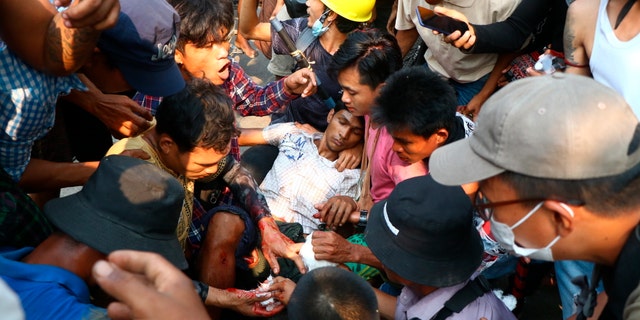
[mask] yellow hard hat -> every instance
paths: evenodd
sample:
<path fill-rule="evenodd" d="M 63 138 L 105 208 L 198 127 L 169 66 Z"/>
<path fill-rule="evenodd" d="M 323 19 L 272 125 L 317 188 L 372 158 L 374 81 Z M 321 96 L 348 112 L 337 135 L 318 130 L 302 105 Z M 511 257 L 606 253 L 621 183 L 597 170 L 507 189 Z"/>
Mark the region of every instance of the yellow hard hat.
<path fill-rule="evenodd" d="M 365 22 L 370 20 L 372 16 L 372 11 L 375 4 L 375 0 L 321 0 L 322 3 L 331 10 L 341 16 L 349 20 L 357 22 Z"/>

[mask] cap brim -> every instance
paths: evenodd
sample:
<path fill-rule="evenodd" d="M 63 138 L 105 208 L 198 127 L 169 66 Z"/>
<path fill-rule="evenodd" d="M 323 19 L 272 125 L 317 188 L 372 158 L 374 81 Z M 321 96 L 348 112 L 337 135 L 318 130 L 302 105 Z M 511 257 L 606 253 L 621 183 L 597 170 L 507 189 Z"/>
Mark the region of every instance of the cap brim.
<path fill-rule="evenodd" d="M 169 96 L 179 92 L 185 87 L 185 82 L 181 73 L 178 67 L 175 63 L 168 64 L 168 68 L 164 69 L 151 71 L 147 69 L 141 69 L 140 66 L 131 64 L 121 61 L 115 61 L 119 69 L 128 83 L 138 91 L 146 95 L 161 97 Z"/>
<path fill-rule="evenodd" d="M 405 279 L 418 284 L 437 287 L 446 287 L 462 283 L 470 278 L 480 265 L 483 248 L 478 231 L 471 225 L 468 236 L 476 239 L 469 241 L 471 245 L 451 253 L 448 258 L 431 259 L 420 257 L 395 244 L 393 234 L 387 226 L 383 214 L 385 200 L 374 205 L 370 213 L 369 220 L 365 233 L 365 240 L 367 245 L 384 266 Z"/>
<path fill-rule="evenodd" d="M 434 180 L 444 185 L 460 185 L 483 180 L 499 174 L 505 171 L 505 169 L 497 166 L 476 154 L 471 147 L 473 136 L 468 138 L 456 141 L 450 144 L 437 148 L 430 157 L 429 162 L 429 171 Z"/>
<path fill-rule="evenodd" d="M 155 252 L 163 256 L 182 271 L 188 267 L 183 251 L 176 237 L 163 235 L 150 235 L 142 236 L 137 232 L 126 228 L 110 219 L 98 209 L 91 207 L 80 192 L 75 194 L 47 202 L 44 209 L 45 215 L 56 227 L 76 240 L 85 244 L 107 255 L 112 251 L 124 249 Z"/>

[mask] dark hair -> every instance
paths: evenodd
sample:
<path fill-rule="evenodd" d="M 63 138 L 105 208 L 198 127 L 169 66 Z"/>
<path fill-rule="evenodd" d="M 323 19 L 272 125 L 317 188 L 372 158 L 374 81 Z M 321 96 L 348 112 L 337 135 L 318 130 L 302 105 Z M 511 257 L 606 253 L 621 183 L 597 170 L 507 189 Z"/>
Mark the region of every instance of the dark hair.
<path fill-rule="evenodd" d="M 338 30 L 339 31 L 344 34 L 347 34 L 359 28 L 362 24 L 361 22 L 356 22 L 348 19 L 337 14 L 337 17 L 335 21 L 336 26 Z"/>
<path fill-rule="evenodd" d="M 389 132 L 406 129 L 417 135 L 428 138 L 438 130 L 443 128 L 448 130 L 450 134 L 454 131 L 460 131 L 458 127 L 462 125 L 456 114 L 457 100 L 453 88 L 439 75 L 428 70 L 423 65 L 403 69 L 390 76 L 376 100 L 376 104 L 372 109 L 372 120 L 386 127 Z"/>
<path fill-rule="evenodd" d="M 186 43 L 191 43 L 197 47 L 203 47 L 212 41 L 221 42 L 234 27 L 234 12 L 232 0 L 168 0 L 170 4 L 174 7 L 180 17 L 180 32 L 177 45 L 178 50 L 183 51 Z"/>
<path fill-rule="evenodd" d="M 155 116 L 157 121 L 156 130 L 159 134 L 166 134 L 172 138 L 177 145 L 180 152 L 187 152 L 196 147 L 213 148 L 217 151 L 225 151 L 232 137 L 236 136 L 240 133 L 235 126 L 235 116 L 232 110 L 232 101 L 222 89 L 207 80 L 199 79 L 191 79 L 183 90 L 173 95 L 164 98 L 158 108 Z"/>
<path fill-rule="evenodd" d="M 400 49 L 395 38 L 376 29 L 370 29 L 362 31 L 356 31 L 349 34 L 338 50 L 333 56 L 328 71 L 336 79 L 339 72 L 352 66 L 356 66 L 360 75 L 360 83 L 374 89 L 380 84 L 386 81 L 387 78 L 402 67 L 402 57 Z"/>
<path fill-rule="evenodd" d="M 632 211 L 636 212 L 640 205 L 640 164 L 619 175 L 597 178 L 577 180 L 567 180 L 532 177 L 509 171 L 505 172 L 495 177 L 512 187 L 520 199 L 553 199 L 566 202 L 577 201 L 582 203 L 588 210 L 606 217 L 615 217 Z"/>
<path fill-rule="evenodd" d="M 366 281 L 352 272 L 336 267 L 323 267 L 311 271 L 300 278 L 287 306 L 289 319 L 328 320 L 356 320 L 379 319 L 377 301 L 374 291 Z"/>
<path fill-rule="evenodd" d="M 334 115 L 343 110 L 345 110 L 350 113 L 350 112 L 346 106 L 345 107 L 344 103 L 336 103 L 336 105 L 333 109 L 334 111 Z M 365 125 L 365 121 L 364 116 L 355 116 L 358 120 L 360 124 L 364 127 Z"/>

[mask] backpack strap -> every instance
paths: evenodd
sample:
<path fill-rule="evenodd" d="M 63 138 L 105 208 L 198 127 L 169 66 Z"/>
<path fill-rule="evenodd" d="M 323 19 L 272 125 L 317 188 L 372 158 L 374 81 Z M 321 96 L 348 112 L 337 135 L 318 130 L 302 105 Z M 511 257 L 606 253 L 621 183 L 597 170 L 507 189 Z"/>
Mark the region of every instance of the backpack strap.
<path fill-rule="evenodd" d="M 312 29 L 308 27 L 306 27 L 299 36 L 295 44 L 296 48 L 302 52 L 304 52 L 316 38 L 317 37 L 314 37 L 312 33 Z"/>
<path fill-rule="evenodd" d="M 295 44 L 296 49 L 303 53 L 310 45 L 313 41 L 317 39 L 313 34 L 311 28 L 306 27 L 299 36 Z M 318 97 L 322 100 L 329 109 L 333 109 L 336 105 L 336 103 L 341 103 L 341 101 L 336 102 L 328 93 L 321 83 L 319 78 L 316 75 L 317 89 L 318 89 L 317 93 Z M 307 60 L 311 65 L 315 62 Z"/>
<path fill-rule="evenodd" d="M 470 281 L 461 289 L 457 291 L 431 319 L 432 320 L 443 320 L 449 317 L 454 313 L 458 313 L 464 309 L 467 305 L 491 290 L 489 283 L 483 275 L 479 275 L 474 280 Z"/>

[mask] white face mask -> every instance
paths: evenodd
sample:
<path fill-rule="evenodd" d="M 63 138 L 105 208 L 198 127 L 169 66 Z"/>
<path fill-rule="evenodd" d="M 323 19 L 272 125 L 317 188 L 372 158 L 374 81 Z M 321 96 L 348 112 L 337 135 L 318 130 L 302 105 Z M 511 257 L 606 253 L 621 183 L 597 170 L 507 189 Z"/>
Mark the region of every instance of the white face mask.
<path fill-rule="evenodd" d="M 510 227 L 503 223 L 496 221 L 492 215 L 491 220 L 491 231 L 497 242 L 499 242 L 502 247 L 514 253 L 519 256 L 525 256 L 533 259 L 549 261 L 554 261 L 551 248 L 560 238 L 559 235 L 552 240 L 548 245 L 542 248 L 532 249 L 534 248 L 525 248 L 518 246 L 515 242 L 515 236 L 512 230 L 514 229 L 523 223 L 532 215 L 541 208 L 544 202 L 540 202 L 526 215 L 512 226 Z M 574 214 L 571 208 L 564 204 L 560 203 L 561 206 L 571 213 L 572 218 Z"/>

